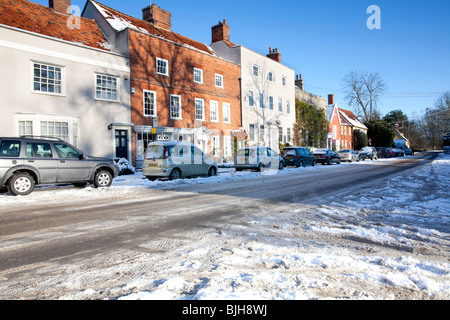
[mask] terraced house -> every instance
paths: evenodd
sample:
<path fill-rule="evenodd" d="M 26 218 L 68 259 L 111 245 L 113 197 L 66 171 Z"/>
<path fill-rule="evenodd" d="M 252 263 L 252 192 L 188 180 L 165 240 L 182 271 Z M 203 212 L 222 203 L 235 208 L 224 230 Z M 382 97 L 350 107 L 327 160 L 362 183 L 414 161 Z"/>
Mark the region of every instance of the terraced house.
<path fill-rule="evenodd" d="M 163 140 L 186 141 L 194 144 L 217 160 L 232 157 L 235 144 L 236 132 L 241 127 L 240 93 L 240 65 L 221 58 L 209 46 L 181 35 L 171 30 L 171 14 L 154 4 L 143 9 L 143 18 L 139 19 L 125 14 L 95 1 L 89 0 L 84 8 L 82 16 L 88 18 L 95 19 L 115 51 L 130 57 L 131 79 L 131 120 L 134 125 L 131 139 L 134 147 L 133 151 L 139 168 L 146 147 L 151 141 Z"/>
<path fill-rule="evenodd" d="M 131 144 L 123 139 L 123 145 L 116 144 L 120 137 L 131 134 L 130 100 L 129 85 L 130 70 L 127 56 L 114 52 L 97 24 L 92 20 L 73 16 L 70 7 L 70 0 L 50 0 L 48 7 L 25 0 L 0 0 L 0 50 L 1 64 L 0 91 L 1 99 L 0 136 L 18 136 L 25 135 L 57 137 L 71 143 L 91 155 L 95 156 L 131 158 Z"/>

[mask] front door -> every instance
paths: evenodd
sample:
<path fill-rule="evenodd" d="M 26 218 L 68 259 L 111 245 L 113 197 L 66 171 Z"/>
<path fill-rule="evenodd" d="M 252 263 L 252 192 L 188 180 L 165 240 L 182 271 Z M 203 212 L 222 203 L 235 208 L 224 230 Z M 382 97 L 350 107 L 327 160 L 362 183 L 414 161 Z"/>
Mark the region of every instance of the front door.
<path fill-rule="evenodd" d="M 128 131 L 126 130 L 115 130 L 116 151 L 116 157 L 119 158 L 123 158 L 128 159 Z"/>

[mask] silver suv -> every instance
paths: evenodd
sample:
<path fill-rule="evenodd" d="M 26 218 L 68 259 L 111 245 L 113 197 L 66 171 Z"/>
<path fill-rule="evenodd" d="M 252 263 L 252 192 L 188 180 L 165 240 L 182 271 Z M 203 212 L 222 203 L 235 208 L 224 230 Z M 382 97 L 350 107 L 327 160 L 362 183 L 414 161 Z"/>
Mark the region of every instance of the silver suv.
<path fill-rule="evenodd" d="M 113 179 L 118 176 L 119 169 L 113 159 L 89 157 L 82 152 L 71 145 L 59 139 L 45 138 L 31 138 L 27 137 L 13 138 L 4 138 L 0 137 L 0 189 L 6 189 L 13 195 L 29 195 L 34 189 L 35 185 L 70 183 L 78 187 L 84 187 L 87 183 L 91 183 L 96 187 L 109 187 Z"/>

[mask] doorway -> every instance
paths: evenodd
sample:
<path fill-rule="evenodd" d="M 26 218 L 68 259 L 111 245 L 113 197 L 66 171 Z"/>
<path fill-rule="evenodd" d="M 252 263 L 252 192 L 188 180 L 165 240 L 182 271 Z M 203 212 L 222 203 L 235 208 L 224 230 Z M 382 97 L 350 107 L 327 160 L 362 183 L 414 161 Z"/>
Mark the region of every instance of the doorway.
<path fill-rule="evenodd" d="M 119 158 L 123 158 L 128 159 L 128 131 L 126 130 L 115 130 L 116 151 L 116 157 Z"/>

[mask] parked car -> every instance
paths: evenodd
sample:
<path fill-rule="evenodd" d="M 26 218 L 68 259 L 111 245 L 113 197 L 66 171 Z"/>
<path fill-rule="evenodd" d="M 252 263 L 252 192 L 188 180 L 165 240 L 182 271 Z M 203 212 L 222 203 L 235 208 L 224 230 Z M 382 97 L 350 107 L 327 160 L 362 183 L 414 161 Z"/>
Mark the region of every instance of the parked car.
<path fill-rule="evenodd" d="M 392 148 L 391 151 L 392 157 L 403 157 L 405 155 L 403 150 L 395 148 Z"/>
<path fill-rule="evenodd" d="M 390 158 L 391 156 L 390 149 L 385 147 L 378 147 L 380 148 L 376 148 L 377 152 L 378 159 L 379 158 Z"/>
<path fill-rule="evenodd" d="M 359 161 L 359 156 L 354 150 L 350 149 L 345 149 L 347 150 L 342 150 L 338 152 L 339 158 L 340 156 L 341 161 L 347 161 L 351 162 L 355 161 Z"/>
<path fill-rule="evenodd" d="M 370 159 L 373 160 L 377 160 L 378 158 L 378 154 L 376 149 L 374 148 L 376 147 L 363 147 L 359 152 L 359 156 L 360 160 Z"/>
<path fill-rule="evenodd" d="M 213 176 L 217 175 L 218 169 L 217 163 L 195 146 L 189 143 L 170 141 L 156 142 L 149 144 L 145 153 L 145 158 L 143 164 L 143 175 L 150 180 L 154 180 L 160 178 L 174 180 L 184 177 L 207 176 Z"/>
<path fill-rule="evenodd" d="M 409 148 L 406 148 L 402 151 L 404 151 L 404 155 L 407 156 L 412 156 L 414 155 L 413 151 Z"/>
<path fill-rule="evenodd" d="M 297 167 L 310 166 L 316 166 L 316 159 L 312 153 L 306 148 L 302 147 L 285 147 L 282 152 L 283 161 L 285 166 L 293 166 Z"/>
<path fill-rule="evenodd" d="M 330 149 L 317 149 L 313 151 L 313 155 L 315 156 L 317 164 L 318 163 L 331 165 L 333 163 L 340 164 L 341 162 L 339 155 L 332 150 Z"/>
<path fill-rule="evenodd" d="M 255 169 L 260 171 L 264 168 L 278 169 L 281 170 L 284 168 L 284 162 L 282 157 L 277 153 L 268 147 L 260 146 L 255 146 L 253 147 L 247 147 L 239 149 L 236 156 L 234 160 L 236 171 L 241 171 L 245 169 Z"/>
<path fill-rule="evenodd" d="M 59 139 L 47 138 L 34 138 L 26 136 L 18 138 L 0 138 L 0 189 L 6 189 L 13 195 L 28 195 L 33 191 L 36 185 L 71 183 L 78 187 L 82 187 L 91 182 L 95 187 L 109 187 L 115 177 L 117 177 L 119 170 L 113 159 L 92 157 L 85 154 L 73 146 Z"/>

